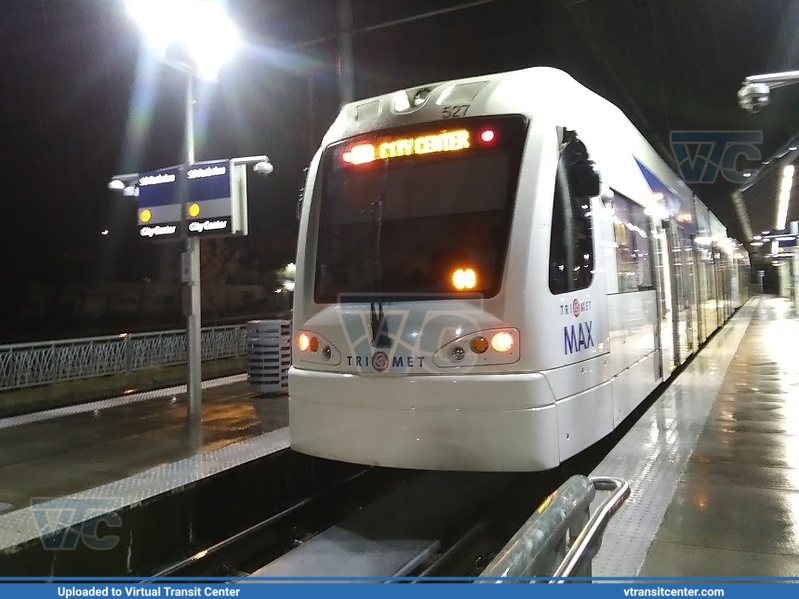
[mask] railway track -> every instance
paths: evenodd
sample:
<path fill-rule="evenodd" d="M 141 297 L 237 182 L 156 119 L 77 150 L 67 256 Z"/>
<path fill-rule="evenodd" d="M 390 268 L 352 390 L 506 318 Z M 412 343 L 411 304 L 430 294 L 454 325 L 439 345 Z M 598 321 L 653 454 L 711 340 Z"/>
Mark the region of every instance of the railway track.
<path fill-rule="evenodd" d="M 576 471 L 584 470 L 586 464 L 574 464 L 545 473 L 508 474 L 432 473 L 371 468 L 365 469 L 319 494 L 305 499 L 274 515 L 154 574 L 154 578 L 175 577 L 199 578 L 284 577 L 364 577 L 384 579 L 388 583 L 434 582 L 436 578 L 477 577 L 548 495 Z"/>
<path fill-rule="evenodd" d="M 395 574 L 395 582 L 408 583 L 430 582 L 435 578 L 477 577 L 508 541 L 557 485 L 560 475 L 523 474 L 510 483 L 506 493 L 486 506 L 482 516 L 464 524 L 457 532 L 441 540 L 427 556 L 421 554 L 405 568 Z"/>
<path fill-rule="evenodd" d="M 360 509 L 363 505 L 406 481 L 413 479 L 419 473 L 408 471 L 366 468 L 315 495 L 307 497 L 291 506 L 261 521 L 152 574 L 152 578 L 181 577 L 237 577 L 246 576 L 270 559 L 274 559 L 301 545 L 316 534 L 347 514 Z"/>
<path fill-rule="evenodd" d="M 422 473 L 376 469 L 365 469 L 319 494 L 305 499 L 270 517 L 153 574 L 153 578 L 182 577 L 194 579 L 224 577 L 237 578 L 259 573 L 263 566 L 289 557 L 293 552 L 323 535 L 348 515 L 355 517 L 394 495 L 400 495 L 417 481 Z M 467 511 L 470 517 L 461 517 L 446 527 L 438 539 L 432 535 L 398 567 L 383 572 L 388 582 L 406 583 L 439 576 L 473 576 L 476 568 L 491 559 L 490 549 L 499 549 L 547 493 L 540 489 L 524 500 L 477 501 Z M 497 491 L 522 488 L 529 474 L 509 478 L 509 485 Z M 435 499 L 431 495 L 427 512 L 448 511 L 450 506 L 433 506 Z M 381 536 L 379 518 L 372 532 L 364 531 L 364 536 Z M 379 541 L 371 555 L 380 560 Z M 492 512 L 493 516 L 480 518 L 479 513 L 485 510 Z M 396 535 L 387 535 L 386 542 L 390 543 Z"/>
<path fill-rule="evenodd" d="M 427 582 L 439 577 L 477 577 L 549 494 L 574 474 L 589 474 L 624 433 L 626 426 L 599 443 L 590 454 L 578 456 L 556 469 L 542 473 L 507 474 L 451 473 L 366 468 L 314 496 L 309 497 L 276 514 L 152 575 L 157 578 L 172 577 L 202 578 L 279 577 L 370 577 L 401 584 Z"/>

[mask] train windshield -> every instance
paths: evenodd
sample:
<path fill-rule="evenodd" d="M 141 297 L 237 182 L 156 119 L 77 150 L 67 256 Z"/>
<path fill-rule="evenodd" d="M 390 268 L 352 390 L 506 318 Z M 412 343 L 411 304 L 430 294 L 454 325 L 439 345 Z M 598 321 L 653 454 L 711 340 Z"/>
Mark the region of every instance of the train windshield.
<path fill-rule="evenodd" d="M 518 116 L 454 120 L 449 127 L 406 128 L 348 140 L 328 148 L 322 160 L 322 184 L 316 264 L 315 299 L 318 303 L 335 303 L 343 295 L 387 294 L 448 296 L 468 293 L 490 298 L 498 293 L 507 250 L 521 159 L 527 128 L 526 118 Z"/>

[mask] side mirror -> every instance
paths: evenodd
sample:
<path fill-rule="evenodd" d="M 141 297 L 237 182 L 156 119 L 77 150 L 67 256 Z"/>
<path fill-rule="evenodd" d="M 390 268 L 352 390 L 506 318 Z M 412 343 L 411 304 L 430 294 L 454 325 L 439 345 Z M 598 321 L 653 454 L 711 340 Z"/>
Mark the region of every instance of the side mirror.
<path fill-rule="evenodd" d="M 297 205 L 297 210 L 296 214 L 297 222 L 300 222 L 302 210 L 304 193 L 305 191 L 305 186 L 299 190 L 299 195 Z M 308 166 L 303 169 L 303 175 L 307 186 L 307 179 L 310 167 Z"/>
<path fill-rule="evenodd" d="M 570 191 L 574 196 L 583 198 L 588 197 L 595 197 L 601 195 L 601 179 L 594 163 L 590 158 L 584 143 L 579 139 L 574 131 L 564 130 L 564 146 L 562 150 L 562 159 L 567 172 Z"/>
<path fill-rule="evenodd" d="M 601 192 L 601 184 L 600 177 L 592 162 L 588 161 L 584 162 L 580 161 L 570 166 L 568 171 L 569 175 L 569 185 L 572 192 L 578 197 L 592 197 L 599 196 Z"/>

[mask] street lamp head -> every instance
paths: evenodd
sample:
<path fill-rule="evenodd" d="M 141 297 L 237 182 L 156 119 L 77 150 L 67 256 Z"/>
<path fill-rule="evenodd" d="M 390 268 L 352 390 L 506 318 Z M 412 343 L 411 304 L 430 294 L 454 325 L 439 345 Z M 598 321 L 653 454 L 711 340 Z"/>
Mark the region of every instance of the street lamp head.
<path fill-rule="evenodd" d="M 758 113 L 770 103 L 770 87 L 764 83 L 744 83 L 738 93 L 738 99 L 740 107 L 749 112 L 754 113 Z"/>
<path fill-rule="evenodd" d="M 253 169 L 256 174 L 263 176 L 267 176 L 273 172 L 274 168 L 268 158 L 264 161 L 259 162 L 254 165 Z"/>
<path fill-rule="evenodd" d="M 212 0 L 127 0 L 128 12 L 132 19 L 141 27 L 148 45 L 161 59 L 165 59 L 170 48 L 175 45 L 180 46 L 188 52 L 191 64 L 181 65 L 199 77 L 212 81 L 216 79 L 220 68 L 237 51 L 240 44 L 239 33 L 220 5 Z"/>
<path fill-rule="evenodd" d="M 115 175 L 108 184 L 108 190 L 115 192 L 122 192 L 123 196 L 133 196 L 137 195 L 137 185 L 139 177 L 139 173 L 130 173 L 132 174 Z"/>

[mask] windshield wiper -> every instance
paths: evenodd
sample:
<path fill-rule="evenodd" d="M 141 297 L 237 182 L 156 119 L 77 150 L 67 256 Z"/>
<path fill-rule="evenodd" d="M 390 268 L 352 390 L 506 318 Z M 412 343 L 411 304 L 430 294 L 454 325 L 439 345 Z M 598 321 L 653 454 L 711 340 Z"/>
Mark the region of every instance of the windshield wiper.
<path fill-rule="evenodd" d="M 380 283 L 382 279 L 382 272 L 380 258 L 381 239 L 383 212 L 383 206 L 386 196 L 388 162 L 386 158 L 381 184 L 380 193 L 372 204 L 372 218 L 375 225 L 373 273 L 372 280 L 372 295 L 370 309 L 372 336 L 372 346 L 377 347 L 391 347 L 390 339 L 385 330 L 385 317 L 382 299 L 380 295 Z"/>

